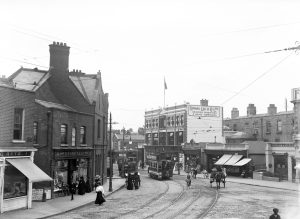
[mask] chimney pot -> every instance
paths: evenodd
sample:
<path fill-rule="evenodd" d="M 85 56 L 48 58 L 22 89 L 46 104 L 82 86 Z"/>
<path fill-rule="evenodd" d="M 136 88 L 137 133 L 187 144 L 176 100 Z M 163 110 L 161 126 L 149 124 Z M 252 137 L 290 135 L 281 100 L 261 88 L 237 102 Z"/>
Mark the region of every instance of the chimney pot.
<path fill-rule="evenodd" d="M 52 66 L 56 69 L 62 70 L 62 72 L 65 72 L 66 69 L 69 69 L 69 59 L 70 47 L 66 46 L 63 46 L 63 43 L 56 42 L 54 41 L 52 45 L 49 45 L 50 57 L 50 66 Z"/>
<path fill-rule="evenodd" d="M 268 110 L 268 114 L 276 114 L 277 112 L 277 106 L 276 108 L 275 104 L 269 104 Z"/>
<path fill-rule="evenodd" d="M 247 108 L 247 116 L 251 116 L 256 115 L 256 108 L 254 104 L 249 104 Z"/>
<path fill-rule="evenodd" d="M 231 117 L 232 119 L 240 117 L 239 116 L 239 112 L 238 108 L 233 108 L 231 112 Z"/>

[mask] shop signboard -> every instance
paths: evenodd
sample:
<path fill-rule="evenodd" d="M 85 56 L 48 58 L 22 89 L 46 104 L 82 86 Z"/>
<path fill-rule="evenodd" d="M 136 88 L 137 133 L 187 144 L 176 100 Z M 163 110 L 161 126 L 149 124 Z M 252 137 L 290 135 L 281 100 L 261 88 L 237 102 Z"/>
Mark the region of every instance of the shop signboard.
<path fill-rule="evenodd" d="M 188 111 L 190 116 L 207 117 L 220 117 L 221 113 L 220 113 L 221 111 L 219 106 L 198 106 L 194 105 L 196 106 L 189 106 Z"/>

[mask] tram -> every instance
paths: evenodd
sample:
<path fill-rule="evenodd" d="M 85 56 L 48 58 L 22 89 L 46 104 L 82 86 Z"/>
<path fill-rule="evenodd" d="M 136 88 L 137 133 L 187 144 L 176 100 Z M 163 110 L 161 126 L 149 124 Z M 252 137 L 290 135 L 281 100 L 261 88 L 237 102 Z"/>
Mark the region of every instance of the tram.
<path fill-rule="evenodd" d="M 147 156 L 147 161 L 149 166 L 148 169 L 148 173 L 151 178 L 158 179 L 170 179 L 172 176 L 173 178 L 173 171 L 175 163 L 172 158 L 172 156 L 169 156 L 165 153 L 158 153 L 156 154 Z"/>
<path fill-rule="evenodd" d="M 121 177 L 125 177 L 125 174 L 133 174 L 138 171 L 138 151 L 136 150 L 128 150 L 130 151 L 125 151 L 121 154 L 119 154 L 118 161 L 117 160 L 118 164 L 119 174 Z"/>

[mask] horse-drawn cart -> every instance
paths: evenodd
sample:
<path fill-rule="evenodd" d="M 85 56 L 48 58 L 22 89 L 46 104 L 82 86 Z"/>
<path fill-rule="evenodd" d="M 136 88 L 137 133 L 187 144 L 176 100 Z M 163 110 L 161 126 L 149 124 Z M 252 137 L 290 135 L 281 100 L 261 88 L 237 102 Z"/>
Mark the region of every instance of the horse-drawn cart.
<path fill-rule="evenodd" d="M 226 179 L 226 175 L 222 172 L 221 171 L 217 171 L 217 169 L 213 168 L 211 173 L 210 176 L 210 186 L 212 187 L 213 182 L 216 182 L 216 185 L 217 189 L 220 189 L 220 185 L 222 181 L 223 184 L 224 189 L 225 187 Z"/>

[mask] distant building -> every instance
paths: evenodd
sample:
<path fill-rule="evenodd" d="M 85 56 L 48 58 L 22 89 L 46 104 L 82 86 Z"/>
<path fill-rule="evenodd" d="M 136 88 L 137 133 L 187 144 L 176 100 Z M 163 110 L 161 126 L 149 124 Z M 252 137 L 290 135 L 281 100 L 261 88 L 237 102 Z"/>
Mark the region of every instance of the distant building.
<path fill-rule="evenodd" d="M 144 162 L 145 161 L 144 148 L 145 140 L 145 136 L 137 133 L 129 133 L 119 134 L 115 133 L 113 137 L 113 148 L 115 156 L 115 158 L 116 160 L 119 155 L 124 153 L 124 151 L 137 150 L 138 152 L 138 158 L 137 156 L 138 161 Z"/>
<path fill-rule="evenodd" d="M 162 150 L 172 154 L 176 162 L 180 162 L 182 165 L 190 162 L 186 162 L 193 159 L 195 164 L 199 164 L 201 158 L 201 149 L 197 147 L 197 143 L 224 143 L 225 139 L 223 133 L 223 108 L 219 106 L 208 106 L 208 100 L 202 99 L 199 105 L 192 105 L 188 103 L 180 105 L 171 106 L 161 109 L 150 110 L 145 112 L 145 134 L 146 152 L 146 156 L 154 151 L 160 151 L 160 149 L 156 150 L 155 147 L 163 147 Z M 190 144 L 191 146 L 187 148 L 182 146 Z"/>
<path fill-rule="evenodd" d="M 149 110 L 145 112 L 145 140 L 147 145 L 180 145 L 189 142 L 220 142 L 224 143 L 223 128 L 222 130 L 223 122 L 223 108 L 219 106 L 208 106 L 208 100 L 201 100 L 201 104 L 197 105 L 185 104 L 168 107 L 161 109 Z"/>
<path fill-rule="evenodd" d="M 231 129 L 233 131 L 238 131 L 246 133 L 248 136 L 252 136 L 257 140 L 268 142 L 292 142 L 294 130 L 293 130 L 295 118 L 294 111 L 277 112 L 277 108 L 274 104 L 270 104 L 265 114 L 256 114 L 256 108 L 254 104 L 250 104 L 247 108 L 247 116 L 240 116 L 237 108 L 233 108 L 231 114 L 231 118 L 224 119 L 224 125 Z"/>

